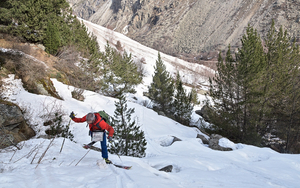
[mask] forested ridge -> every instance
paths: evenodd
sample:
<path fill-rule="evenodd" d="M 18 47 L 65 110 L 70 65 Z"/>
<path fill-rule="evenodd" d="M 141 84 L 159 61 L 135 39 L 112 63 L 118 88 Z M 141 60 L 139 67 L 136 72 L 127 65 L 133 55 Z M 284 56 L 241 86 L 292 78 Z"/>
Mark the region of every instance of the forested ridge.
<path fill-rule="evenodd" d="M 88 34 L 84 25 L 73 15 L 68 3 L 64 0 L 22 0 L 18 1 L 14 0 L 5 0 L 0 2 L 0 16 L 1 32 L 7 33 L 21 37 L 25 42 L 40 43 L 46 47 L 46 51 L 54 55 L 55 55 L 65 46 L 76 45 L 78 49 L 86 54 L 94 54 L 98 49 L 94 38 Z"/>

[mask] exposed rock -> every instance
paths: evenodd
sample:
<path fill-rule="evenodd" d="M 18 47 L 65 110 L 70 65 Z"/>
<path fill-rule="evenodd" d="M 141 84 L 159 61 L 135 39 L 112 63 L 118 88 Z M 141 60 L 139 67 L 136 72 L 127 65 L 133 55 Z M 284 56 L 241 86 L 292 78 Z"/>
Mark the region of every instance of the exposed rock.
<path fill-rule="evenodd" d="M 280 152 L 278 153 L 283 153 L 284 151 L 284 150 L 281 145 L 277 144 L 274 144 L 270 145 L 270 148 L 274 150 L 275 151 Z"/>
<path fill-rule="evenodd" d="M 44 48 L 46 47 L 41 44 L 37 44 L 37 47 L 43 50 L 44 52 L 46 48 Z"/>
<path fill-rule="evenodd" d="M 24 121 L 23 113 L 22 115 L 22 113 L 18 106 L 15 105 L 11 103 L 5 103 L 7 104 L 0 103 L 0 114 L 2 121 L 2 126 L 4 126 L 4 128 L 10 131 L 14 129 L 20 125 L 18 124 Z"/>
<path fill-rule="evenodd" d="M 195 113 L 201 116 L 202 118 L 203 116 L 203 119 L 207 122 L 211 122 L 209 121 L 208 112 L 208 108 L 205 104 L 200 110 L 196 110 Z"/>
<path fill-rule="evenodd" d="M 209 143 L 209 148 L 216 150 L 225 151 L 230 151 L 233 149 L 231 148 L 226 148 L 219 145 L 219 140 L 224 137 L 220 136 L 222 135 L 214 134 L 213 134 L 210 136 Z"/>
<path fill-rule="evenodd" d="M 109 1 L 103 0 L 88 0 L 84 1 L 78 0 L 68 0 L 77 16 L 95 23 L 112 29 L 119 32 L 124 32 L 129 37 L 147 46 L 172 55 L 184 55 L 197 56 L 204 52 L 219 50 L 225 49 L 230 43 L 234 50 L 240 43 L 241 36 L 245 33 L 245 29 L 249 23 L 254 27 L 263 38 L 266 34 L 271 24 L 273 18 L 277 28 L 282 25 L 284 29 L 287 29 L 288 33 L 298 39 L 300 38 L 300 26 L 299 22 L 300 0 L 266 0 L 262 1 L 246 0 L 229 0 L 225 1 L 221 0 L 171 0 L 167 1 L 159 0 L 149 0 L 145 1 L 137 0 L 130 0 L 126 1 L 116 0 Z"/>
<path fill-rule="evenodd" d="M 166 116 L 164 112 L 162 111 L 158 111 L 157 113 L 159 114 L 157 115 Z"/>
<path fill-rule="evenodd" d="M 12 103 L 3 101 L 0 101 L 0 126 L 1 130 L 0 135 L 0 148 L 4 148 L 14 144 L 17 144 L 18 142 L 26 140 L 36 135 L 32 128 L 29 127 L 26 123 L 23 116 L 21 109 L 16 105 Z"/>
<path fill-rule="evenodd" d="M 182 140 L 174 136 L 170 136 L 166 137 L 166 138 L 162 140 L 160 145 L 164 147 L 166 147 L 171 146 L 174 142 L 178 141 L 182 141 Z"/>
<path fill-rule="evenodd" d="M 203 144 L 209 144 L 209 142 L 207 138 L 203 135 L 198 134 L 196 138 L 200 138 L 201 139 Z"/>
<path fill-rule="evenodd" d="M 182 140 L 174 136 L 173 135 L 174 138 L 171 144 L 171 146 L 174 142 L 178 141 L 182 141 Z"/>
<path fill-rule="evenodd" d="M 173 166 L 171 165 L 167 165 L 169 166 L 164 167 L 158 170 L 161 171 L 168 172 L 172 172 Z"/>

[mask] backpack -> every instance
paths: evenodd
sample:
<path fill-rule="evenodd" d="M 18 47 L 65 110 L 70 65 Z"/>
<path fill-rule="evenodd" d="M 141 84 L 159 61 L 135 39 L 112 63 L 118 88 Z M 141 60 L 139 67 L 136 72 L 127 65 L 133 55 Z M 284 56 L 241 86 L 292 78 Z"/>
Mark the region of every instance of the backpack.
<path fill-rule="evenodd" d="M 100 114 L 101 118 L 103 118 L 103 119 L 106 123 L 110 125 L 111 124 L 110 117 L 103 109 L 102 111 L 96 112 Z"/>

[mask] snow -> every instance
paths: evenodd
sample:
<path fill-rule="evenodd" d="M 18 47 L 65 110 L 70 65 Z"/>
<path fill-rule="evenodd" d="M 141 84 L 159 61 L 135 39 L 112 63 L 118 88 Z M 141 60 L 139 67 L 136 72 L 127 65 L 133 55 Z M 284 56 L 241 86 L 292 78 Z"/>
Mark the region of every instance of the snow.
<path fill-rule="evenodd" d="M 280 154 L 268 148 L 260 148 L 239 143 L 234 143 L 224 137 L 218 142 L 221 146 L 233 148 L 233 151 L 215 151 L 204 145 L 200 139 L 196 138 L 197 134 L 203 134 L 197 129 L 184 126 L 141 105 L 141 101 L 148 100 L 140 94 L 145 90 L 149 82 L 149 75 L 143 85 L 139 85 L 137 94 L 127 94 L 129 108 L 135 108 L 134 116 L 144 133 L 147 141 L 146 157 L 138 158 L 109 154 L 109 159 L 117 164 L 132 165 L 130 170 L 120 169 L 104 163 L 99 152 L 83 149 L 82 145 L 90 142 L 86 123 L 75 123 L 71 121 L 70 129 L 74 137 L 74 142 L 66 138 L 61 153 L 60 152 L 64 138 L 55 138 L 51 144 L 51 140 L 42 138 L 46 129 L 43 125 L 45 118 L 57 110 L 64 114 L 64 124 L 68 125 L 70 112 L 74 111 L 77 117 L 81 117 L 89 112 L 103 110 L 113 116 L 115 108 L 114 103 L 116 99 L 103 96 L 97 93 L 89 91 L 84 92 L 85 101 L 77 101 L 71 97 L 72 86 L 66 85 L 52 78 L 52 81 L 57 91 L 64 100 L 60 100 L 47 96 L 28 93 L 23 87 L 21 81 L 11 76 L 4 80 L 5 91 L 4 96 L 7 100 L 17 103 L 21 108 L 26 109 L 26 113 L 37 134 L 34 138 L 20 143 L 21 151 L 11 147 L 0 150 L 0 188 L 32 188 L 39 187 L 52 188 L 77 187 L 96 188 L 100 187 L 111 188 L 196 188 L 214 188 L 218 187 L 229 188 L 298 188 L 300 181 L 300 155 Z M 142 50 L 151 52 L 149 57 L 145 53 L 139 55 L 146 57 L 150 78 L 152 69 L 157 58 L 157 53 L 134 42 L 130 48 L 136 51 Z M 173 165 L 173 171 L 169 173 L 158 170 L 168 165 Z M 183 141 L 177 141 L 172 144 L 174 136 Z M 192 118 L 199 118 L 195 113 Z M 98 142 L 95 146 L 101 146 Z M 93 26 L 97 29 L 101 27 Z"/>
<path fill-rule="evenodd" d="M 36 138 L 20 143 L 22 150 L 16 150 L 12 147 L 1 150 L 0 155 L 0 188 L 21 187 L 90 187 L 126 187 L 130 188 L 151 187 L 163 187 L 167 188 L 182 187 L 196 188 L 201 187 L 245 187 L 249 188 L 268 187 L 283 187 L 290 188 L 299 186 L 300 174 L 300 155 L 280 154 L 270 149 L 241 144 L 236 144 L 225 138 L 221 139 L 219 144 L 225 147 L 230 147 L 235 150 L 225 152 L 212 150 L 205 145 L 195 136 L 200 133 L 197 129 L 184 126 L 136 103 L 128 102 L 128 106 L 136 110 L 134 116 L 138 117 L 140 127 L 145 133 L 147 143 L 146 158 L 137 158 L 110 154 L 109 158 L 116 164 L 133 165 L 132 169 L 128 170 L 119 169 L 113 166 L 104 164 L 100 153 L 92 150 L 80 161 L 88 150 L 83 149 L 81 145 L 89 142 L 88 129 L 85 123 L 77 123 L 71 122 L 71 130 L 74 135 L 74 143 L 66 138 L 61 154 L 60 151 L 64 138 L 55 138 L 52 144 L 38 166 L 38 161 L 52 140 Z M 51 79 L 63 101 L 46 96 L 28 93 L 23 88 L 20 80 L 16 79 L 11 75 L 5 82 L 7 87 L 6 98 L 19 104 L 22 108 L 30 107 L 33 118 L 36 123 L 41 124 L 42 120 L 39 116 L 46 106 L 50 109 L 57 105 L 67 113 L 73 111 L 79 116 L 83 116 L 88 112 L 103 109 L 113 115 L 115 107 L 113 103 L 116 99 L 103 96 L 90 91 L 84 91 L 85 102 L 77 101 L 71 97 L 72 86 L 68 86 L 55 79 Z M 168 165 L 173 165 L 173 170 L 169 173 L 158 170 Z M 38 135 L 43 135 L 43 126 L 39 125 Z M 171 145 L 174 136 L 181 139 Z M 65 125 L 69 121 L 66 114 Z"/>
<path fill-rule="evenodd" d="M 145 85 L 149 85 L 152 81 L 152 74 L 154 73 L 154 69 L 155 63 L 158 58 L 158 51 L 147 47 L 131 39 L 120 33 L 118 33 L 98 25 L 85 20 L 82 20 L 89 32 L 97 36 L 97 41 L 100 47 L 101 52 L 102 50 L 103 52 L 108 42 L 113 48 L 119 40 L 122 47 L 126 52 L 131 53 L 135 60 L 145 59 L 144 67 L 147 71 L 146 75 L 143 80 Z M 203 65 L 195 63 L 191 63 L 169 55 L 160 52 L 161 58 L 164 62 L 167 69 L 174 78 L 178 70 L 180 74 L 184 83 L 192 84 L 197 85 L 201 85 L 204 90 L 206 85 L 208 80 L 206 75 L 210 73 L 214 75 L 214 70 L 211 69 Z"/>

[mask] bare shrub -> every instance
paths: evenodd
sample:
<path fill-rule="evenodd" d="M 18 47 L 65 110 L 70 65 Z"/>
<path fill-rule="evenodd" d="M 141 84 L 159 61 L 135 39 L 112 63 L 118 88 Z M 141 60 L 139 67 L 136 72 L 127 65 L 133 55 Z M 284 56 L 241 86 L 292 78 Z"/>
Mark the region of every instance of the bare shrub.
<path fill-rule="evenodd" d="M 55 118 L 55 114 L 59 114 L 66 115 L 66 112 L 64 112 L 62 106 L 61 101 L 54 99 L 50 102 L 49 103 L 49 99 L 45 100 L 41 103 L 42 108 L 38 115 L 41 118 L 45 120 L 45 122 Z"/>
<path fill-rule="evenodd" d="M 145 70 L 144 64 L 146 64 L 145 58 L 142 57 L 142 58 L 138 60 L 135 62 L 137 66 L 137 70 L 139 74 L 143 77 L 145 77 L 147 73 L 146 68 Z"/>
<path fill-rule="evenodd" d="M 46 153 L 49 149 L 50 147 L 54 145 L 53 142 L 55 138 L 55 136 L 50 142 L 48 146 L 39 159 L 38 162 L 37 166 L 34 168 L 37 168 L 39 164 L 40 164 Z"/>
<path fill-rule="evenodd" d="M 142 105 L 147 108 L 151 108 L 151 101 L 149 100 L 144 100 L 143 102 L 142 100 Z"/>
<path fill-rule="evenodd" d="M 62 110 L 62 105 L 60 101 L 56 99 L 53 99 L 55 100 L 49 102 L 49 99 L 43 102 L 42 105 L 43 108 L 39 114 L 39 117 L 43 119 L 44 121 L 43 125 L 46 127 L 45 133 L 50 137 L 63 137 L 68 138 L 72 141 L 74 137 L 72 133 L 70 132 L 68 126 L 70 125 L 65 125 L 63 121 L 63 116 L 65 116 L 66 112 Z"/>
<path fill-rule="evenodd" d="M 96 83 L 93 78 L 93 75 L 90 73 L 85 72 L 79 67 L 75 65 L 75 62 L 60 60 L 62 61 L 57 62 L 54 64 L 54 68 L 56 68 L 60 72 L 56 74 L 56 78 L 64 83 L 72 85 L 78 88 L 86 89 L 89 90 L 94 91 L 98 89 L 98 85 Z"/>
<path fill-rule="evenodd" d="M 115 45 L 118 51 L 123 51 L 123 48 L 120 41 L 118 40 L 116 45 Z"/>
<path fill-rule="evenodd" d="M 71 93 L 73 98 L 77 100 L 84 101 L 84 96 L 83 95 L 84 89 L 82 89 L 74 88 L 74 89 Z"/>
<path fill-rule="evenodd" d="M 58 52 L 57 57 L 58 57 L 63 60 L 67 62 L 70 62 L 75 63 L 79 61 L 80 52 L 77 50 L 75 46 L 65 46 Z"/>
<path fill-rule="evenodd" d="M 106 38 L 108 43 L 113 44 L 114 44 L 115 36 L 113 29 L 114 29 L 114 26 L 110 25 L 107 26 L 108 30 L 105 31 L 105 38 Z"/>
<path fill-rule="evenodd" d="M 140 59 L 140 63 L 145 64 L 146 64 L 146 61 L 144 57 L 143 57 Z"/>
<path fill-rule="evenodd" d="M 23 44 L 25 43 L 17 43 L 13 42 L 12 49 L 21 51 L 27 54 L 31 54 L 31 48 L 29 44 L 27 43 Z"/>

